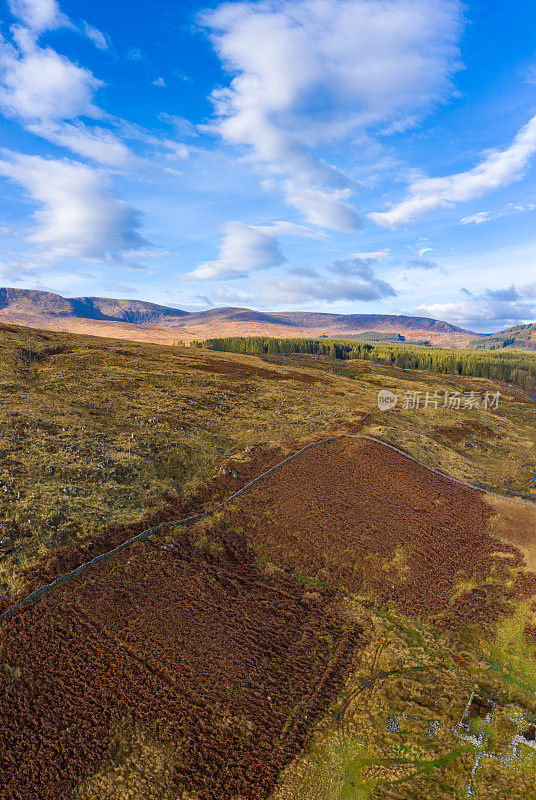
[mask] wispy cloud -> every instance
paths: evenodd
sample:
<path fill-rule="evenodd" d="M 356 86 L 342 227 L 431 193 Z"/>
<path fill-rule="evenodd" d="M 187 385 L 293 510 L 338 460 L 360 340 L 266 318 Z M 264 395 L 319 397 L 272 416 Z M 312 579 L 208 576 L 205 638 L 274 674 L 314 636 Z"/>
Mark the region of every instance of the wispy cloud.
<path fill-rule="evenodd" d="M 493 211 L 484 211 L 478 212 L 460 219 L 459 223 L 464 225 L 473 224 L 478 225 L 505 216 L 509 216 L 527 211 L 532 211 L 536 209 L 536 204 L 534 203 L 519 204 L 509 203 L 504 209 Z"/>
<path fill-rule="evenodd" d="M 106 36 L 99 30 L 85 21 L 82 22 L 82 30 L 85 35 L 98 49 L 105 50 L 109 49 L 110 44 L 107 36 Z"/>
<path fill-rule="evenodd" d="M 406 266 L 410 269 L 435 270 L 440 268 L 436 263 L 426 259 L 419 258 L 417 259 L 411 259 L 408 261 Z"/>
<path fill-rule="evenodd" d="M 131 157 L 128 147 L 112 132 L 99 126 L 90 126 L 78 118 L 102 119 L 105 115 L 94 101 L 95 94 L 104 84 L 91 71 L 72 62 L 49 47 L 43 48 L 38 45 L 33 32 L 20 28 L 15 31 L 13 44 L 0 39 L 0 109 L 5 115 L 16 119 L 29 131 L 53 143 L 67 148 L 78 154 L 107 165 L 124 166 Z"/>
<path fill-rule="evenodd" d="M 312 303 L 328 304 L 341 301 L 348 302 L 370 302 L 397 296 L 397 291 L 387 282 L 382 280 L 375 275 L 375 265 L 380 259 L 376 257 L 359 258 L 354 256 L 344 259 L 339 259 L 326 266 L 322 271 L 304 267 L 295 267 L 287 270 L 285 276 L 272 277 L 268 280 L 262 277 L 241 285 L 239 289 L 216 289 L 213 295 L 213 302 L 247 305 L 258 307 L 281 307 L 282 304 L 297 305 Z"/>
<path fill-rule="evenodd" d="M 439 178 L 419 178 L 410 184 L 408 197 L 385 212 L 373 212 L 367 215 L 377 224 L 386 227 L 397 228 L 409 223 L 417 217 L 446 206 L 479 198 L 493 190 L 511 183 L 523 177 L 536 151 L 536 115 L 519 131 L 511 145 L 503 150 L 491 150 L 477 166 L 470 170 Z"/>

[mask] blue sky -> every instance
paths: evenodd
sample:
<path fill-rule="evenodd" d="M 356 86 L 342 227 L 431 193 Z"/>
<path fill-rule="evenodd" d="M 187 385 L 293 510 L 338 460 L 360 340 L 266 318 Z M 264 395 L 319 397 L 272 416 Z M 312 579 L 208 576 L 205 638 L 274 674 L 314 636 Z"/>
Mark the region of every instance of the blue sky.
<path fill-rule="evenodd" d="M 536 318 L 536 6 L 527 0 L 460 3 L 456 0 L 285 0 L 221 3 L 171 2 L 56 2 L 52 0 L 10 0 L 3 8 L 0 47 L 0 282 L 4 285 L 53 291 L 63 294 L 139 298 L 190 310 L 228 305 L 277 310 L 293 309 L 355 313 L 400 313 L 433 316 L 474 330 L 491 331 Z"/>

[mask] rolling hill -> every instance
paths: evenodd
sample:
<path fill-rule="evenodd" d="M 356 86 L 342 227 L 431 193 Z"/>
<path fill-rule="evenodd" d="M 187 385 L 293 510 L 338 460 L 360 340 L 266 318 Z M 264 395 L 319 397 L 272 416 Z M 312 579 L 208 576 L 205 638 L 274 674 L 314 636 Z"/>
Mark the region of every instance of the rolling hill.
<path fill-rule="evenodd" d="M 374 331 L 409 336 L 413 340 L 423 340 L 437 345 L 462 347 L 481 336 L 446 322 L 424 317 L 374 314 L 353 314 L 349 315 L 311 312 L 261 312 L 245 308 L 227 307 L 194 312 L 138 300 L 91 297 L 66 298 L 51 292 L 0 287 L 0 320 L 6 323 L 16 324 L 35 328 L 160 343 L 231 336 L 315 337 L 324 336 L 342 336 Z"/>
<path fill-rule="evenodd" d="M 536 323 L 528 323 L 514 326 L 486 337 L 484 339 L 480 338 L 469 344 L 479 349 L 489 349 L 493 350 L 506 348 L 515 349 L 536 350 Z"/>

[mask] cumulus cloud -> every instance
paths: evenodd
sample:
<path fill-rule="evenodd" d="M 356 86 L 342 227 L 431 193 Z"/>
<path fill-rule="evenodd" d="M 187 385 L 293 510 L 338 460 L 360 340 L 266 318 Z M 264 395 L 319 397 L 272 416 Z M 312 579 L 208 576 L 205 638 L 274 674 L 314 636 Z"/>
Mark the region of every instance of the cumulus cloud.
<path fill-rule="evenodd" d="M 286 260 L 273 233 L 235 221 L 226 224 L 224 237 L 217 260 L 200 264 L 193 272 L 187 274 L 186 277 L 198 279 L 217 279 L 238 277 L 249 272 L 277 266 L 285 262 Z"/>
<path fill-rule="evenodd" d="M 217 119 L 213 126 L 227 142 L 249 147 L 257 163 L 282 181 L 281 188 L 288 202 L 300 210 L 314 224 L 342 231 L 360 227 L 357 214 L 348 204 L 351 182 L 316 154 L 317 147 L 346 138 L 373 125 L 399 122 L 422 111 L 429 103 L 450 93 L 450 76 L 458 66 L 456 42 L 461 25 L 461 4 L 456 0 L 342 0 L 278 0 L 261 3 L 227 3 L 203 15 L 202 20 L 226 69 L 234 76 L 229 86 L 217 90 L 212 94 Z"/>
<path fill-rule="evenodd" d="M 29 238 L 50 259 L 73 257 L 121 260 L 125 252 L 146 244 L 139 233 L 139 214 L 127 204 L 117 199 L 109 193 L 108 179 L 104 173 L 72 160 L 59 160 L 19 154 L 4 150 L 0 162 L 0 173 L 23 188 L 32 201 L 40 206 L 33 216 L 38 225 Z"/>
<path fill-rule="evenodd" d="M 415 309 L 415 313 L 422 314 L 432 317 L 447 320 L 452 323 L 466 327 L 479 329 L 492 330 L 511 326 L 528 320 L 532 321 L 536 315 L 536 284 L 532 283 L 519 287 L 513 285 L 503 289 L 487 289 L 479 294 L 474 294 L 466 289 L 462 290 L 464 299 L 459 302 L 438 303 L 427 305 L 422 305 Z"/>
<path fill-rule="evenodd" d="M 470 170 L 439 178 L 419 178 L 410 184 L 408 197 L 385 212 L 374 212 L 367 215 L 377 224 L 386 227 L 397 228 L 411 222 L 414 218 L 442 207 L 479 198 L 490 191 L 509 184 L 523 177 L 536 151 L 536 115 L 519 132 L 509 147 L 503 150 L 491 150 L 477 166 Z"/>
<path fill-rule="evenodd" d="M 71 25 L 67 17 L 62 13 L 56 0 L 9 0 L 9 6 L 12 14 L 27 26 L 31 30 L 37 33 L 61 27 L 66 27 Z"/>
<path fill-rule="evenodd" d="M 45 121 L 70 119 L 83 115 L 92 117 L 100 116 L 101 112 L 93 103 L 93 94 L 103 83 L 94 77 L 90 71 L 74 64 L 51 48 L 41 48 L 23 31 L 18 31 L 16 46 L 0 40 L 0 107 L 5 114 L 25 120 L 34 121 Z"/>
<path fill-rule="evenodd" d="M 37 30 L 19 26 L 13 29 L 13 42 L 8 42 L 0 37 L 0 109 L 4 115 L 18 120 L 27 130 L 55 144 L 69 149 L 78 154 L 106 165 L 123 166 L 131 159 L 130 151 L 112 132 L 101 127 L 91 127 L 80 121 L 80 117 L 97 119 L 106 116 L 94 102 L 94 95 L 104 84 L 87 69 L 72 62 L 49 47 L 43 48 L 37 44 Z M 84 22 L 86 34 L 100 47 L 105 43 L 104 35 Z M 47 18 L 43 10 L 41 26 L 51 27 L 53 18 L 52 10 Z"/>
<path fill-rule="evenodd" d="M 18 32 L 18 47 L 0 40 L 0 108 L 5 115 L 19 120 L 27 130 L 53 143 L 67 148 L 78 154 L 106 165 L 124 166 L 132 156 L 129 150 L 112 132 L 97 126 L 90 127 L 77 119 L 81 116 L 97 118 L 102 116 L 102 112 L 93 102 L 94 92 L 104 84 L 87 69 L 77 66 L 50 48 L 40 48 L 28 35 Z"/>
<path fill-rule="evenodd" d="M 266 225 L 251 226 L 238 221 L 227 223 L 218 259 L 201 264 L 192 273 L 187 273 L 184 277 L 203 280 L 210 279 L 223 279 L 241 277 L 252 271 L 267 269 L 281 265 L 287 261 L 281 251 L 277 236 L 282 235 L 296 235 L 317 238 L 321 235 L 304 226 L 284 221 L 279 221 Z"/>
<path fill-rule="evenodd" d="M 86 21 L 82 21 L 79 26 L 73 24 L 69 18 L 61 11 L 57 0 L 8 0 L 11 13 L 30 31 L 36 40 L 42 32 L 59 28 L 69 28 L 78 32 L 87 37 L 99 49 L 108 49 L 109 45 L 107 37 L 100 31 Z"/>

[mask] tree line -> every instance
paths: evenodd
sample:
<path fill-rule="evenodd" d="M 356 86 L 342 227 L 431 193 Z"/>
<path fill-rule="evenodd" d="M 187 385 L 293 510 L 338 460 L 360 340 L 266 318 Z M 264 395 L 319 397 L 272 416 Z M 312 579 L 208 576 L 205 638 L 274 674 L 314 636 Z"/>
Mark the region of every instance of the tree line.
<path fill-rule="evenodd" d="M 226 337 L 191 342 L 191 346 L 219 351 L 250 354 L 287 354 L 300 353 L 330 356 L 340 360 L 361 359 L 405 369 L 423 370 L 437 373 L 486 378 L 509 382 L 527 389 L 536 389 L 536 356 L 525 352 L 504 352 L 473 350 L 456 350 L 437 347 L 423 347 L 408 345 L 374 344 L 355 341 L 311 339 L 302 338 L 280 339 L 269 337 Z"/>

